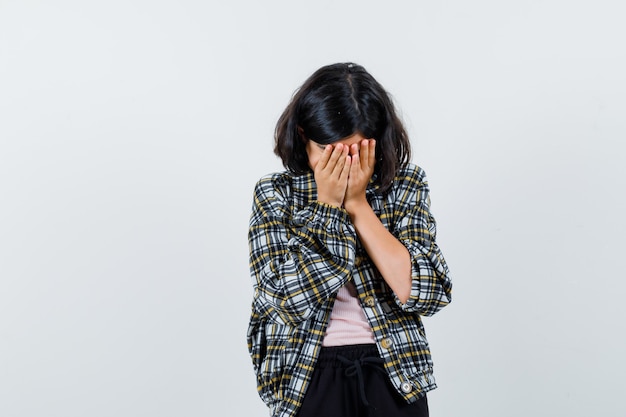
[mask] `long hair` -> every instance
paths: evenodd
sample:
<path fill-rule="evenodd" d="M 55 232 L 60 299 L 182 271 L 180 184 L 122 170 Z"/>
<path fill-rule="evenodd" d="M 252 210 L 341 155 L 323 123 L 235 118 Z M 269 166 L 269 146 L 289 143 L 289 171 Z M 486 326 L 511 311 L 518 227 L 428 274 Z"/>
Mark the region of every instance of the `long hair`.
<path fill-rule="evenodd" d="M 303 174 L 310 171 L 306 149 L 307 139 L 320 144 L 329 144 L 358 133 L 365 138 L 372 138 L 376 140 L 376 163 L 374 171 L 374 183 L 380 186 L 380 191 L 384 193 L 389 189 L 399 169 L 410 161 L 411 153 L 409 140 L 388 93 L 363 67 L 352 63 L 340 63 L 323 67 L 313 73 L 295 93 L 276 124 L 274 153 L 281 158 L 285 168 L 296 174 Z"/>

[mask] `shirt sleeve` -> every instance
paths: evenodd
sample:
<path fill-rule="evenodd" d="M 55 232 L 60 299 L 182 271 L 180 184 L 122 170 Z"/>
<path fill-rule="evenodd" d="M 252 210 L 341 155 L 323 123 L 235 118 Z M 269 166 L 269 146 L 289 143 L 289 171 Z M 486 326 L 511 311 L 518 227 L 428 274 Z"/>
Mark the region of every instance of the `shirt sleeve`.
<path fill-rule="evenodd" d="M 333 294 L 337 292 L 349 279 L 356 252 L 356 232 L 345 210 L 315 201 L 295 213 L 289 203 L 289 188 L 286 180 L 274 176 L 261 179 L 255 187 L 253 208 L 248 235 L 250 255 L 250 267 L 254 288 L 254 309 L 261 315 L 282 323 L 295 324 L 308 318 Z"/>
<path fill-rule="evenodd" d="M 415 312 L 425 316 L 431 316 L 451 302 L 452 285 L 449 275 L 449 270 L 441 251 L 436 243 L 436 222 L 430 211 L 430 198 L 428 185 L 424 171 L 420 168 L 415 167 L 404 176 L 400 178 L 396 189 L 397 203 L 396 210 L 397 216 L 393 233 L 408 249 L 411 259 L 412 286 L 409 298 L 404 305 L 396 296 L 396 301 L 403 310 L 409 312 Z"/>

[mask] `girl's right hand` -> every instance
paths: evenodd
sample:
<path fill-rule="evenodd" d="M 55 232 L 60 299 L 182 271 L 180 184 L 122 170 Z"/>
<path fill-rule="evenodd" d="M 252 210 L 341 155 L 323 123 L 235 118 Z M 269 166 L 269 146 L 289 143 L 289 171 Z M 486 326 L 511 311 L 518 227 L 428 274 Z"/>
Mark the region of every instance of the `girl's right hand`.
<path fill-rule="evenodd" d="M 339 207 L 342 206 L 347 187 L 350 168 L 351 157 L 348 155 L 349 147 L 340 143 L 334 146 L 332 145 L 327 145 L 324 150 L 314 169 L 314 176 L 317 187 L 317 201 Z"/>

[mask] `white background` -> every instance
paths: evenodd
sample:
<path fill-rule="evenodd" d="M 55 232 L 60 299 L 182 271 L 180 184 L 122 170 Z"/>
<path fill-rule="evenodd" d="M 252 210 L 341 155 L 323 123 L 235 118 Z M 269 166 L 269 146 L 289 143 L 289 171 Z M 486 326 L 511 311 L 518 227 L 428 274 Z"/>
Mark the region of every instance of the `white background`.
<path fill-rule="evenodd" d="M 395 97 L 414 144 L 414 160 L 428 172 L 441 246 L 453 271 L 454 303 L 426 322 L 439 388 L 429 396 L 431 416 L 623 416 L 626 363 L 624 256 L 626 100 L 625 7 L 621 1 L 307 1 L 39 1 L 0 1 L 0 415 L 4 417 L 203 416 L 265 416 L 267 410 L 258 398 L 245 340 L 251 294 L 246 237 L 252 189 L 259 176 L 282 168 L 272 153 L 274 124 L 294 91 L 318 66 L 350 60 L 364 65 Z"/>

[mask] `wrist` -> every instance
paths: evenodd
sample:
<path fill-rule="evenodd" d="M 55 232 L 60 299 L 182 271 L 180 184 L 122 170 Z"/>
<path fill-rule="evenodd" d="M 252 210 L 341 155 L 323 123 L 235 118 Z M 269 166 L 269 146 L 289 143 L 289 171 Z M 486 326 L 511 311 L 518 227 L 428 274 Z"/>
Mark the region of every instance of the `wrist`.
<path fill-rule="evenodd" d="M 339 200 L 331 198 L 324 196 L 318 196 L 317 201 L 320 203 L 332 206 L 338 207 L 342 207 L 343 202 Z"/>
<path fill-rule="evenodd" d="M 362 210 L 366 208 L 371 208 L 364 194 L 363 196 L 357 198 L 347 199 L 344 202 L 344 207 L 351 216 Z"/>

